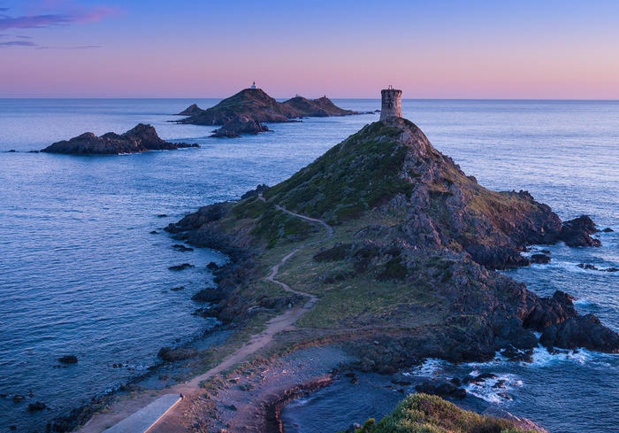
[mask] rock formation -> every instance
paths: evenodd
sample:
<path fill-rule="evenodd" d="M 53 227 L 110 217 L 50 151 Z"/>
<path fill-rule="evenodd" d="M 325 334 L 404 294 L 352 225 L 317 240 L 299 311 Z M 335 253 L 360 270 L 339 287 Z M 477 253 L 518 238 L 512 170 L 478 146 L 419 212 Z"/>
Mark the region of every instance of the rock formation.
<path fill-rule="evenodd" d="M 166 228 L 178 238 L 199 246 L 208 246 L 229 253 L 236 263 L 217 271 L 220 288 L 226 296 L 214 309 L 225 320 L 243 320 L 262 303 L 251 288 L 264 250 L 296 243 L 310 236 L 314 227 L 286 213 L 282 209 L 325 221 L 336 227 L 339 239 L 313 246 L 313 260 L 295 264 L 291 274 L 308 276 L 295 284 L 322 297 L 310 314 L 322 328 L 344 329 L 350 349 L 361 357 L 358 368 L 386 372 L 409 365 L 418 358 L 437 357 L 452 361 L 489 360 L 501 348 L 516 354 L 535 348 L 539 344 L 534 332 L 546 332 L 545 344 L 568 348 L 584 346 L 597 351 L 619 352 L 618 335 L 595 320 L 578 316 L 570 296 L 562 292 L 543 298 L 527 290 L 525 285 L 491 269 L 530 264 L 520 254 L 527 245 L 551 243 L 574 237 L 591 246 L 590 234 L 594 231 L 588 221 L 564 223 L 547 205 L 539 203 L 526 191 L 497 192 L 486 189 L 465 173 L 449 158 L 436 150 L 417 126 L 405 119 L 391 117 L 366 126 L 285 181 L 235 203 L 221 203 L 205 207 Z M 357 328 L 360 336 L 353 338 Z"/>
<path fill-rule="evenodd" d="M 288 122 L 295 118 L 310 117 L 344 116 L 346 115 L 361 114 L 354 111 L 341 109 L 326 97 L 311 100 L 298 96 L 282 103 L 278 102 L 261 89 L 251 88 L 245 89 L 230 97 L 223 100 L 215 106 L 205 110 L 201 110 L 194 104 L 179 114 L 190 116 L 178 123 L 201 125 L 222 125 L 223 127 L 215 131 L 213 137 L 234 137 L 246 133 L 253 134 L 269 130 L 262 123 L 266 122 L 273 123 Z"/>
<path fill-rule="evenodd" d="M 200 147 L 196 144 L 174 143 L 165 141 L 160 138 L 153 126 L 144 124 L 138 124 L 137 126 L 121 135 L 111 132 L 105 134 L 99 137 L 92 133 L 88 132 L 67 141 L 56 142 L 41 151 L 44 152 L 65 154 L 88 155 L 103 155 L 136 153 L 154 150 L 168 150 L 191 147 Z"/>

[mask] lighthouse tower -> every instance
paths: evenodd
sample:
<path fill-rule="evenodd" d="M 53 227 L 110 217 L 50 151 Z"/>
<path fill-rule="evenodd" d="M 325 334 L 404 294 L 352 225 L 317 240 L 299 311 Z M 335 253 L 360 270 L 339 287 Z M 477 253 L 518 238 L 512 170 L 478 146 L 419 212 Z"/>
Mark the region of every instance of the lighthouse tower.
<path fill-rule="evenodd" d="M 380 121 L 390 117 L 394 116 L 397 117 L 402 117 L 401 98 L 402 94 L 402 90 L 394 89 L 391 85 L 386 89 L 381 90 L 382 101 Z"/>

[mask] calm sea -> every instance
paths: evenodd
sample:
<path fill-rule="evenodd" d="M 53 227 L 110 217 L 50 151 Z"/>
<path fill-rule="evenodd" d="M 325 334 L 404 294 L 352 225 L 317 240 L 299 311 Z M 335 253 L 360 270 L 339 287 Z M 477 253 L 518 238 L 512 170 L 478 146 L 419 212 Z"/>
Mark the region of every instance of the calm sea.
<path fill-rule="evenodd" d="M 209 139 L 210 127 L 171 124 L 175 114 L 194 102 L 207 109 L 217 100 L 0 100 L 0 358 L 0 432 L 15 424 L 22 431 L 43 431 L 51 417 L 116 386 L 153 365 L 160 347 L 193 339 L 213 324 L 190 314 L 196 307 L 190 296 L 212 282 L 206 266 L 210 261 L 223 262 L 226 258 L 214 251 L 178 252 L 162 228 L 203 204 L 236 198 L 259 183 L 274 184 L 286 178 L 361 127 L 377 119 L 377 115 L 305 120 L 301 123 L 271 125 L 274 132 L 233 140 Z M 619 267 L 619 103 L 576 101 L 406 101 L 403 114 L 420 126 L 438 149 L 449 155 L 482 184 L 496 190 L 526 189 L 566 219 L 588 212 L 601 227 L 613 227 L 616 232 L 600 234 L 604 247 L 593 249 L 571 249 L 561 245 L 551 246 L 553 263 L 509 272 L 542 296 L 560 289 L 576 295 L 580 312 L 594 312 L 619 332 L 619 273 L 581 270 L 576 264 L 589 263 L 602 268 Z M 490 385 L 471 390 L 470 406 L 497 405 L 516 414 L 532 418 L 554 432 L 615 431 L 619 421 L 619 356 L 585 352 L 551 355 L 539 349 L 533 364 L 522 365 L 504 362 L 456 367 L 430 360 L 420 374 L 462 375 L 472 371 L 493 372 L 506 379 L 507 387 L 499 393 Z M 124 132 L 140 122 L 153 124 L 164 139 L 199 143 L 202 148 L 121 156 L 86 157 L 27 153 L 85 132 Z M 342 393 L 324 390 L 286 410 L 287 432 L 328 431 L 318 424 L 322 408 L 339 407 L 329 418 L 332 431 L 376 414 L 354 412 L 355 391 L 360 399 L 365 391 L 353 387 Z M 338 100 L 341 107 L 367 111 L 379 108 L 379 100 Z M 63 368 L 56 359 L 69 353 L 78 356 L 78 364 Z M 42 401 L 51 409 L 28 414 L 28 402 Z M 196 267 L 175 273 L 168 266 L 190 263 Z M 371 393 L 389 395 L 392 391 L 379 385 Z M 13 402 L 14 395 L 26 396 L 23 402 Z"/>

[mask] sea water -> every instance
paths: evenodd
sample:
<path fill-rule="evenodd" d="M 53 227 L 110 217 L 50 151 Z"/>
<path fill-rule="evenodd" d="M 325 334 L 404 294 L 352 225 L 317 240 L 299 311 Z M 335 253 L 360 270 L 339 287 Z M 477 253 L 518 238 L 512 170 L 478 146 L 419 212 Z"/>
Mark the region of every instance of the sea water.
<path fill-rule="evenodd" d="M 269 125 L 274 132 L 234 139 L 210 139 L 211 127 L 175 124 L 176 114 L 194 102 L 206 109 L 217 100 L 0 100 L 0 348 L 0 430 L 14 424 L 22 431 L 43 431 L 49 419 L 120 384 L 157 362 L 158 348 L 188 341 L 210 328 L 214 323 L 190 314 L 198 306 L 189 299 L 197 291 L 213 283 L 205 264 L 226 261 L 222 255 L 208 249 L 181 253 L 161 228 L 203 205 L 236 198 L 261 182 L 271 185 L 285 179 L 343 139 L 378 118 L 378 114 L 305 120 L 299 123 Z M 594 101 L 404 101 L 403 115 L 421 127 L 432 143 L 485 186 L 497 190 L 527 189 L 537 200 L 547 203 L 565 220 L 587 212 L 600 225 L 617 231 L 600 234 L 602 248 L 568 248 L 561 244 L 550 247 L 554 261 L 507 273 L 543 296 L 559 289 L 578 296 L 577 307 L 581 313 L 594 312 L 609 326 L 619 332 L 618 273 L 579 269 L 578 263 L 591 263 L 602 269 L 619 266 L 619 103 Z M 469 390 L 471 406 L 495 405 L 539 422 L 553 432 L 614 431 L 619 423 L 619 361 L 617 356 L 583 352 L 553 356 L 540 349 L 531 365 L 499 361 L 482 365 L 442 366 L 437 374 L 460 375 L 476 372 L 494 372 L 509 378 L 505 398 L 494 396 L 491 385 Z M 124 132 L 140 122 L 153 124 L 163 139 L 198 143 L 202 148 L 115 156 L 74 156 L 27 152 L 84 133 Z M 340 392 L 326 389 L 313 395 L 310 403 L 290 406 L 285 412 L 288 431 L 317 432 L 321 406 L 341 408 L 331 418 L 334 431 L 364 420 L 347 409 L 366 394 L 351 386 Z M 379 100 L 337 100 L 341 107 L 364 111 L 379 109 Z M 29 414 L 27 404 L 38 400 L 51 409 Z M 79 363 L 67 366 L 58 362 L 59 356 L 76 354 Z M 168 267 L 188 262 L 196 267 L 175 273 Z M 386 399 L 381 413 L 388 411 L 401 395 Z M 371 394 L 396 392 L 386 386 L 372 388 Z M 24 395 L 25 401 L 13 402 L 14 395 Z"/>

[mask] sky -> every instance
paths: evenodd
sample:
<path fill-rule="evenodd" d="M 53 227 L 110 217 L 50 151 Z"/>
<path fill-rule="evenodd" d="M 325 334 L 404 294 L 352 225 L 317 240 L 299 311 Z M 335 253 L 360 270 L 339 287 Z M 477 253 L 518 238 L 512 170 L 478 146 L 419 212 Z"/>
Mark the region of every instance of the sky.
<path fill-rule="evenodd" d="M 185 0 L 0 0 L 0 98 L 23 97 L 156 97 L 217 98 L 229 96 L 254 82 L 272 96 L 282 98 L 300 94 L 307 97 L 378 98 L 380 89 L 390 85 L 402 89 L 404 98 L 482 99 L 619 99 L 619 0 Z"/>

